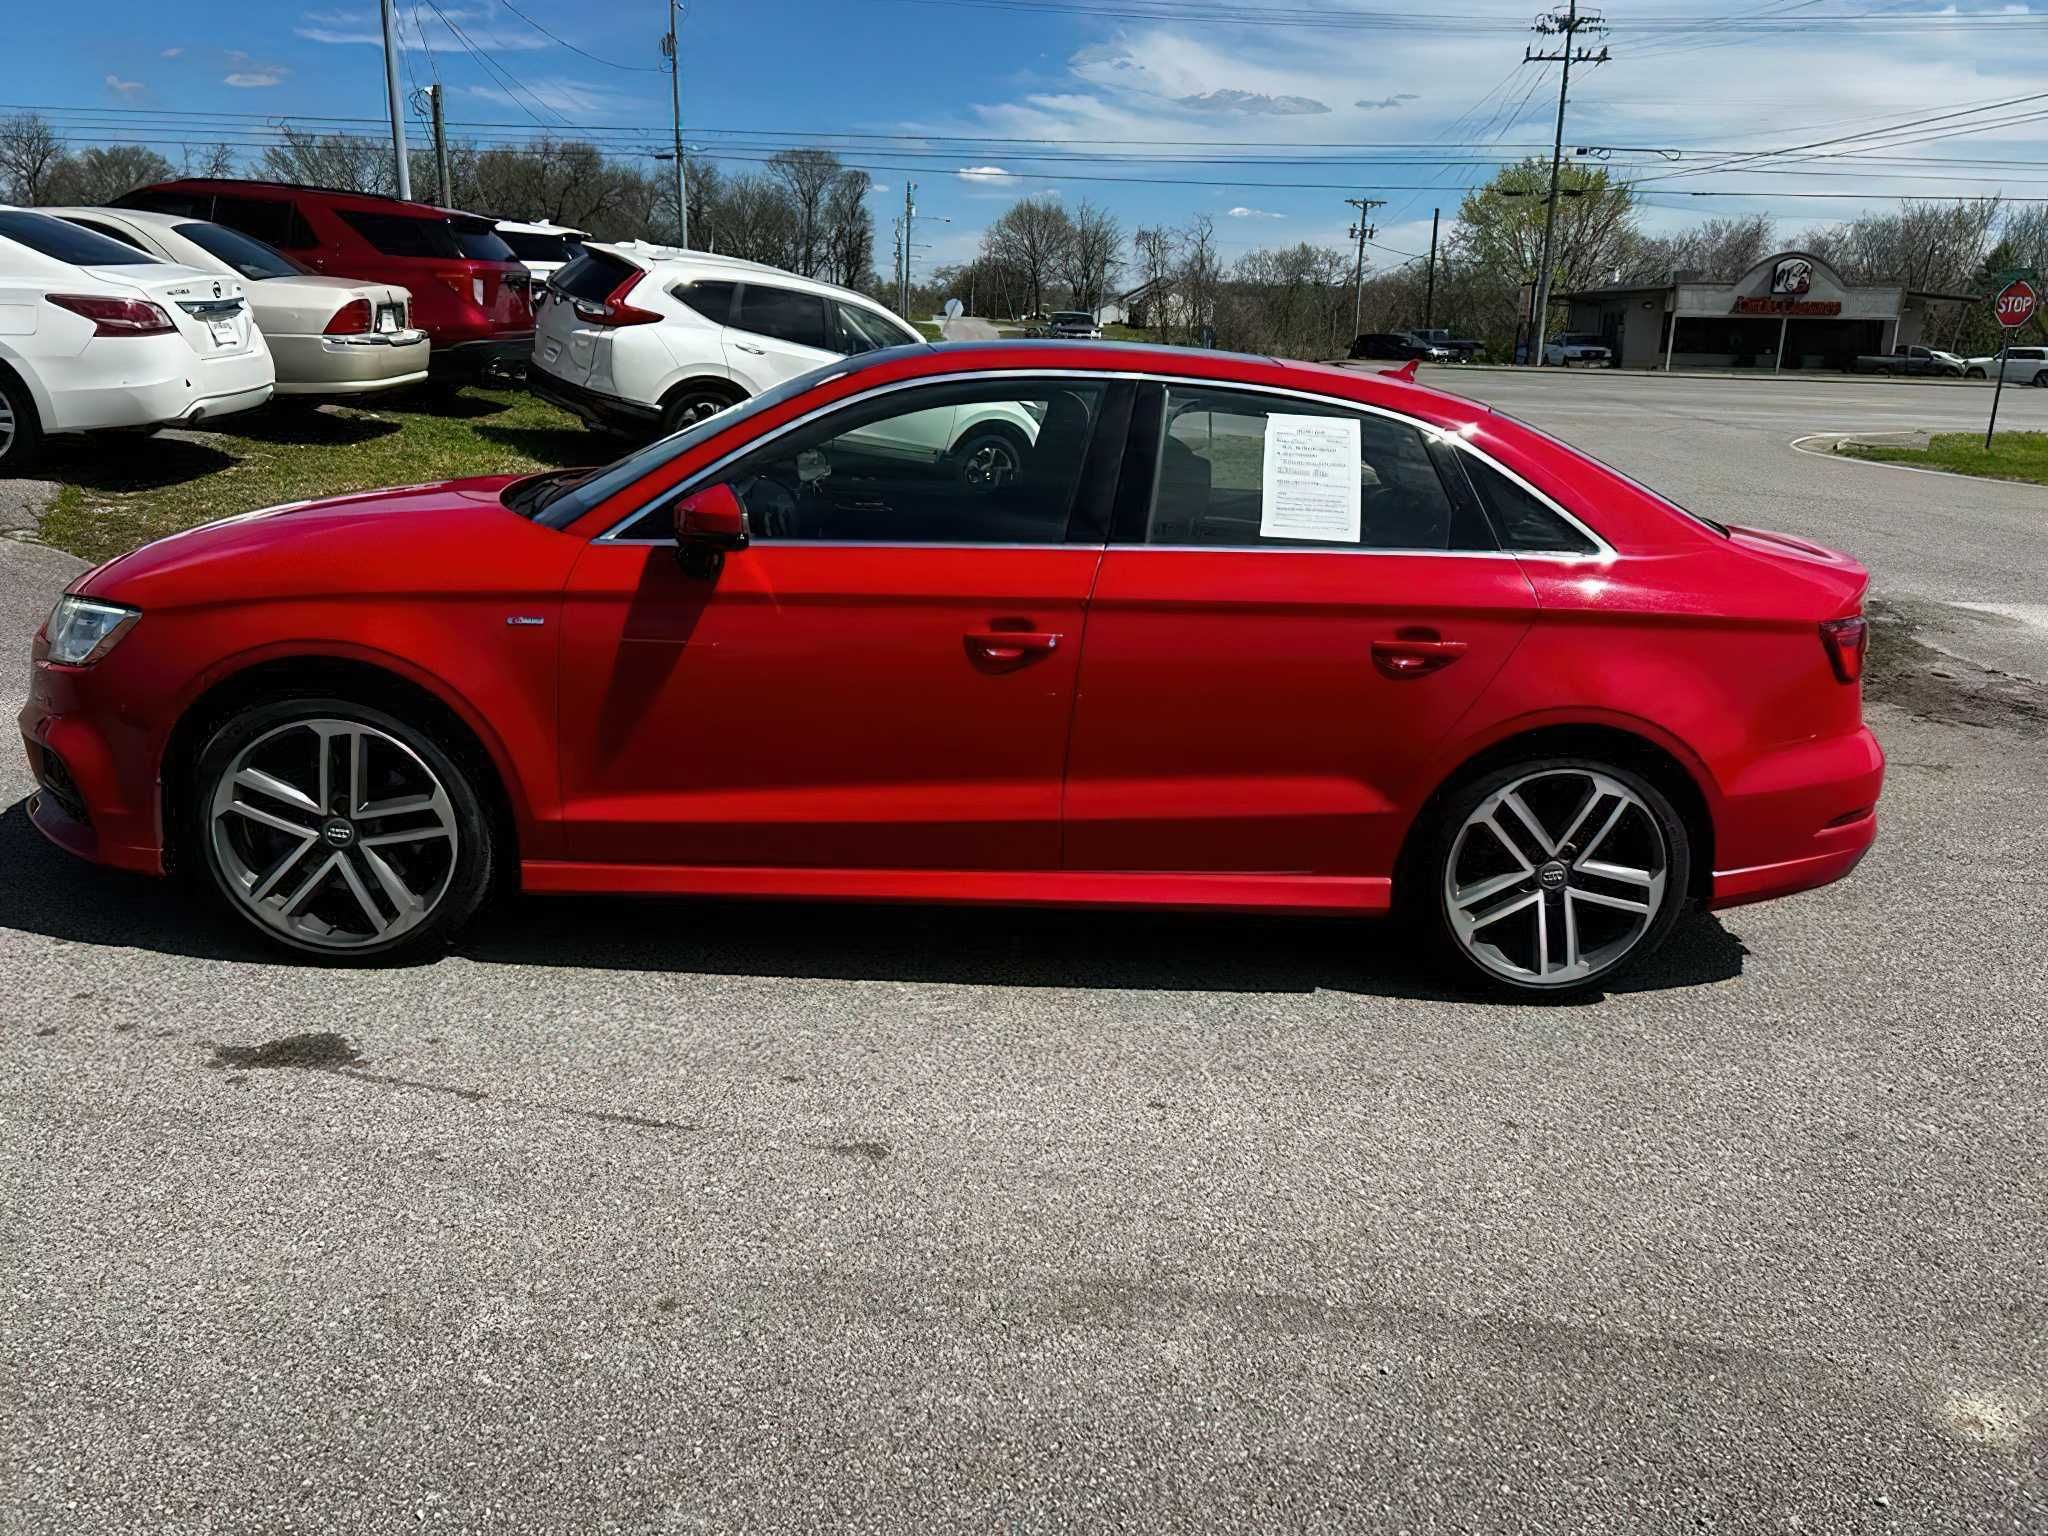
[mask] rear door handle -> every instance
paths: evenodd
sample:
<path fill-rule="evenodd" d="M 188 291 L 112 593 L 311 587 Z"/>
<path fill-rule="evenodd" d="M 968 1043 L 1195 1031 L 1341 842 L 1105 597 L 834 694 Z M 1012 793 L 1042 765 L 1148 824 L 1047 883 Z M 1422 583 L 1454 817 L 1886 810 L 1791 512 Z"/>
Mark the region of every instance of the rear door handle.
<path fill-rule="evenodd" d="M 963 638 L 972 657 L 982 661 L 1010 665 L 1016 665 L 1054 651 L 1062 637 L 1059 633 L 1010 630 L 969 631 Z"/>
<path fill-rule="evenodd" d="M 744 343 L 733 343 L 737 350 L 756 356 L 765 355 L 764 349 Z"/>
<path fill-rule="evenodd" d="M 1446 667 L 1464 655 L 1468 648 L 1465 642 L 1452 640 L 1392 639 L 1372 642 L 1371 651 L 1374 664 L 1382 674 L 1395 679 L 1422 676 Z"/>

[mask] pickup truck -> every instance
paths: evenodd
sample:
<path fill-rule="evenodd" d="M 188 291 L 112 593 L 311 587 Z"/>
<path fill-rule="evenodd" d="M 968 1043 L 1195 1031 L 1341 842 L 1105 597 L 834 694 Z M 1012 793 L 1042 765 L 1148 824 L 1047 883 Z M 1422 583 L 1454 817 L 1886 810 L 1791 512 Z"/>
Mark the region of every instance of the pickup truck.
<path fill-rule="evenodd" d="M 1450 330 L 1443 328 L 1415 328 L 1406 333 L 1419 340 L 1448 351 L 1456 362 L 1470 362 L 1482 348 L 1482 343 L 1476 340 L 1455 338 Z"/>
<path fill-rule="evenodd" d="M 1862 355 L 1854 358 L 1852 372 L 1894 375 L 1964 377 L 1966 365 L 1964 360 L 1954 354 L 1921 346 L 1897 347 L 1892 354 Z"/>

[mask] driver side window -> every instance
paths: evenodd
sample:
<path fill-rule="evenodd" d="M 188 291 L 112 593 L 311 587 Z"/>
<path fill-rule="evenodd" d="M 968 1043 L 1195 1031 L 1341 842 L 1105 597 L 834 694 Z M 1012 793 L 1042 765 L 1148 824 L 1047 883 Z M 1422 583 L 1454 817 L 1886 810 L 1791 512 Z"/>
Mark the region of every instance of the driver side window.
<path fill-rule="evenodd" d="M 1091 381 L 1002 381 L 918 387 L 853 406 L 791 432 L 743 460 L 725 477 L 747 513 L 750 535 L 757 541 L 791 541 L 968 544 L 1058 544 L 1065 539 L 1073 500 L 1106 389 Z"/>
<path fill-rule="evenodd" d="M 1166 391 L 1164 431 L 1146 537 L 1148 544 L 1254 547 L 1444 550 L 1453 546 L 1454 507 L 1419 429 L 1402 422 L 1297 398 L 1173 386 Z M 1281 523 L 1270 504 L 1289 495 L 1283 484 L 1267 485 L 1267 442 L 1270 418 L 1324 417 L 1358 424 L 1360 496 L 1357 538 L 1270 534 L 1263 530 Z"/>

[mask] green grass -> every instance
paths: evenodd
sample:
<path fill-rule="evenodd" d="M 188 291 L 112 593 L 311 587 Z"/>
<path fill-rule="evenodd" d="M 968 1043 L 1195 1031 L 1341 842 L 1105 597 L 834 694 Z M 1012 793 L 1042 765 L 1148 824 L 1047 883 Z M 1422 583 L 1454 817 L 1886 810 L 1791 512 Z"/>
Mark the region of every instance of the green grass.
<path fill-rule="evenodd" d="M 219 518 L 286 502 L 461 476 L 510 473 L 607 461 L 619 455 L 621 444 L 583 429 L 574 419 L 524 392 L 470 388 L 442 398 L 417 393 L 369 406 L 319 409 L 274 405 L 220 421 L 217 428 L 174 437 L 107 435 L 54 441 L 37 473 L 60 483 L 59 497 L 40 525 L 42 539 L 89 560 L 104 560 L 160 536 Z"/>
<path fill-rule="evenodd" d="M 1985 451 L 1982 433 L 1970 432 L 1935 433 L 1926 448 L 1843 444 L 1838 449 L 1843 455 L 1879 462 L 1903 464 L 1978 476 L 2048 485 L 2048 432 L 2031 431 L 1997 434 L 1989 452 Z"/>
<path fill-rule="evenodd" d="M 917 320 L 909 322 L 927 339 L 936 341 L 942 339 L 941 327 L 937 322 L 926 320 Z"/>

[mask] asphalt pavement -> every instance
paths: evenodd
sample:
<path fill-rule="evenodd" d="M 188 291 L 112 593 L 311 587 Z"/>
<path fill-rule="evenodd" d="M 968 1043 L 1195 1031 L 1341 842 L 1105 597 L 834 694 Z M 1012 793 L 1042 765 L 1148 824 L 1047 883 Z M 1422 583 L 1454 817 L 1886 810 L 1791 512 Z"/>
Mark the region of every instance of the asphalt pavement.
<path fill-rule="evenodd" d="M 281 965 L 169 886 L 78 866 L 26 826 L 19 755 L 0 757 L 0 1309 L 0 1529 L 24 1532 L 632 1531 L 2033 1532 L 2048 1530 L 2048 769 L 2046 490 L 1943 480 L 1795 455 L 1801 432 L 1944 424 L 1979 407 L 1970 390 L 1475 374 L 1452 382 L 1593 451 L 1706 513 L 1820 536 L 1869 560 L 1882 619 L 1869 710 L 1892 760 L 1880 844 L 1852 881 L 1803 898 L 1689 920 L 1649 971 L 1596 1002 L 1547 1007 L 1448 995 L 1377 929 L 1235 918 L 597 901 L 516 903 L 436 963 L 375 971 Z M 0 538 L 0 623 L 22 638 L 75 564 Z"/>

